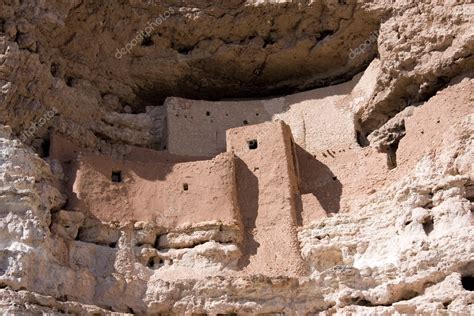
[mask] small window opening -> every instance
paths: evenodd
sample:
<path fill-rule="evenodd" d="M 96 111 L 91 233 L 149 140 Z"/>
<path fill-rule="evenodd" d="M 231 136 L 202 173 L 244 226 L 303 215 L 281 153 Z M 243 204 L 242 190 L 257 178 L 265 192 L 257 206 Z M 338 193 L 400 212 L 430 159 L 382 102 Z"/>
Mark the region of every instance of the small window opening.
<path fill-rule="evenodd" d="M 210 116 L 210 111 L 206 111 L 206 116 Z"/>
<path fill-rule="evenodd" d="M 122 176 L 121 171 L 112 171 L 112 175 L 111 178 L 112 182 L 122 182 Z"/>
<path fill-rule="evenodd" d="M 251 140 L 247 142 L 248 146 L 249 149 L 252 150 L 257 149 L 258 145 L 258 144 L 257 140 Z"/>
<path fill-rule="evenodd" d="M 248 121 L 246 120 L 244 120 L 243 123 L 243 125 L 248 125 Z"/>
<path fill-rule="evenodd" d="M 184 183 L 183 186 L 183 191 L 188 191 L 189 189 L 189 185 L 186 183 Z"/>
<path fill-rule="evenodd" d="M 463 276 L 461 279 L 462 285 L 465 290 L 470 291 L 474 291 L 474 276 Z"/>

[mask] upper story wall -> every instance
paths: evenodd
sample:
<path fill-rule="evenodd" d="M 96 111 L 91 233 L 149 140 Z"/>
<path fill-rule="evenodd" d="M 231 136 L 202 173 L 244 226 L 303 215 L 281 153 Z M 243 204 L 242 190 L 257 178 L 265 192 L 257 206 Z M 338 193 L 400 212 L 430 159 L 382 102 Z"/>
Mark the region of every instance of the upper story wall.
<path fill-rule="evenodd" d="M 231 128 L 260 123 L 271 120 L 271 117 L 265 109 L 264 104 L 258 101 L 239 102 L 235 101 L 215 102 L 185 99 L 172 97 L 167 99 L 166 103 L 167 111 L 167 122 L 168 138 L 167 147 L 170 153 L 180 155 L 203 156 L 211 157 L 226 150 L 226 131 Z"/>
<path fill-rule="evenodd" d="M 360 80 L 360 76 L 356 76 L 352 81 L 337 85 L 313 90 L 274 99 L 237 101 L 221 101 L 217 102 L 185 99 L 172 97 L 167 99 L 166 103 L 167 111 L 167 147 L 171 153 L 180 155 L 201 156 L 211 157 L 226 150 L 226 130 L 233 128 L 257 124 L 274 120 L 281 120 L 291 127 L 294 139 L 298 145 L 312 153 L 322 152 L 331 149 L 341 149 L 356 145 L 356 133 L 353 115 L 350 106 L 357 93 L 357 85 Z"/>
<path fill-rule="evenodd" d="M 102 155 L 130 161 L 145 163 L 153 163 L 157 162 L 174 163 L 203 160 L 207 160 L 207 157 L 173 155 L 167 151 L 158 151 L 151 149 L 127 145 L 114 145 L 110 147 L 110 152 L 101 153 Z M 84 153 L 89 154 L 94 153 L 92 149 L 84 148 L 77 146 L 61 135 L 53 132 L 50 136 L 50 146 L 49 155 L 51 159 L 56 159 L 63 163 L 66 162 L 71 162 L 76 159 L 79 154 Z"/>
<path fill-rule="evenodd" d="M 70 193 L 68 209 L 82 211 L 87 215 L 106 222 L 117 221 L 152 221 L 170 230 L 187 224 L 214 221 L 220 221 L 225 225 L 239 224 L 239 215 L 235 192 L 235 181 L 234 158 L 232 154 L 224 153 L 211 160 L 173 164 L 160 162 L 152 163 L 144 163 L 113 159 L 108 157 L 91 154 L 82 154 L 75 163 L 71 165 Z"/>

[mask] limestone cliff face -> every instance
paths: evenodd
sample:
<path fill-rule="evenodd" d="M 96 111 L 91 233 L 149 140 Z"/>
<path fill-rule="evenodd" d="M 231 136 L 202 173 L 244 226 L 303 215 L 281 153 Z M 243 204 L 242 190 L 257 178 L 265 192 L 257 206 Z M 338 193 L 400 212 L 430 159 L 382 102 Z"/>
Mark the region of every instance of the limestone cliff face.
<path fill-rule="evenodd" d="M 0 300 L 1 311 L 90 314 L 114 312 L 147 314 L 168 313 L 283 313 L 292 314 L 375 313 L 474 313 L 473 136 L 474 5 L 467 1 L 272 1 L 87 1 L 27 1 L 3 0 L 0 4 Z M 165 97 L 212 100 L 239 99 L 245 112 L 246 100 L 260 101 L 266 116 L 260 120 L 284 120 L 291 128 L 298 155 L 302 211 L 295 220 L 296 250 L 305 266 L 298 275 L 261 275 L 241 268 L 239 257 L 248 255 L 240 226 L 224 227 L 218 222 L 189 223 L 170 233 L 150 221 L 98 221 L 68 208 L 67 174 L 59 161 L 48 157 L 49 135 L 57 132 L 77 147 L 119 159 L 129 155 L 130 145 L 160 150 L 167 149 Z M 255 227 L 249 232 L 265 239 L 265 230 Z"/>

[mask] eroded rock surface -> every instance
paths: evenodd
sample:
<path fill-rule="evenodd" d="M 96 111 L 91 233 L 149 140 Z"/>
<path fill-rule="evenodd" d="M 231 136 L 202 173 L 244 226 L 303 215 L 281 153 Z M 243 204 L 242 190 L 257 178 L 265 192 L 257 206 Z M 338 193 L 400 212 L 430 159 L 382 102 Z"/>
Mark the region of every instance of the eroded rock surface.
<path fill-rule="evenodd" d="M 168 313 L 244 314 L 285 313 L 290 315 L 313 314 L 474 313 L 473 277 L 474 273 L 474 190 L 473 97 L 474 5 L 467 1 L 285 1 L 126 1 L 122 3 L 85 1 L 5 1 L 0 4 L 0 307 L 5 312 L 92 314 L 113 312 L 147 314 Z M 232 222 L 175 219 L 179 225 L 167 226 L 149 216 L 130 218 L 132 205 L 143 205 L 140 215 L 154 214 L 146 200 L 130 205 L 106 193 L 96 212 L 109 215 L 106 220 L 93 216 L 84 205 L 71 203 L 77 192 L 79 201 L 89 201 L 79 194 L 91 187 L 99 198 L 106 190 L 90 177 L 83 191 L 74 190 L 70 164 L 87 154 L 149 166 L 154 160 L 174 162 L 169 169 L 177 171 L 190 161 L 204 160 L 227 150 L 226 134 L 230 128 L 261 131 L 261 126 L 280 124 L 291 131 L 291 145 L 273 146 L 272 154 L 255 160 L 231 147 L 225 155 L 235 160 L 236 185 L 230 187 L 239 198 L 228 203 L 241 210 Z M 58 135 L 67 140 L 50 158 L 50 135 Z M 192 146 L 216 143 L 212 150 L 185 148 L 169 141 L 185 139 Z M 285 150 L 291 167 L 282 178 L 278 172 L 285 168 L 279 149 Z M 108 204 L 124 203 L 119 213 L 107 213 Z M 181 190 L 188 191 L 196 184 L 177 178 Z M 263 145 L 250 137 L 244 145 L 252 150 Z M 144 166 L 136 176 L 151 182 Z M 167 111 L 166 104 L 177 104 L 185 110 Z M 189 130 L 177 128 L 185 114 Z M 189 165 L 193 171 L 212 160 Z M 200 132 L 190 143 L 185 133 Z M 147 198 L 142 186 L 134 195 Z M 239 116 L 235 121 L 226 121 L 226 114 Z M 187 153 L 187 157 L 173 156 L 175 150 Z"/>

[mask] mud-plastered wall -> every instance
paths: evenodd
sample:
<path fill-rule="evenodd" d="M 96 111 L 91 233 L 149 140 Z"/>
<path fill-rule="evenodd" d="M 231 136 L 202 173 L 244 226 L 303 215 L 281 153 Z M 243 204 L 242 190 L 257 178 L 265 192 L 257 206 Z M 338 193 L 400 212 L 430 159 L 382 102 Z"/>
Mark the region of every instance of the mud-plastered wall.
<path fill-rule="evenodd" d="M 227 134 L 228 150 L 237 156 L 236 168 L 238 195 L 242 217 L 245 229 L 244 236 L 244 254 L 240 261 L 240 268 L 253 273 L 260 273 L 268 275 L 281 275 L 294 276 L 304 273 L 304 265 L 302 261 L 296 236 L 297 216 L 296 204 L 298 180 L 296 175 L 295 156 L 290 128 L 283 121 L 277 121 L 229 130 Z"/>
<path fill-rule="evenodd" d="M 170 230 L 187 224 L 214 221 L 220 221 L 224 224 L 231 225 L 238 225 L 238 207 L 235 200 L 234 189 L 235 184 L 234 169 L 234 157 L 230 154 L 222 154 L 212 160 L 174 164 L 170 163 L 144 163 L 113 159 L 102 156 L 90 154 L 82 154 L 76 163 L 71 165 L 73 178 L 69 180 L 71 186 L 69 193 L 69 209 L 84 212 L 88 216 L 98 219 L 103 222 L 140 221 L 153 222 Z"/>

